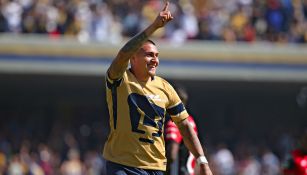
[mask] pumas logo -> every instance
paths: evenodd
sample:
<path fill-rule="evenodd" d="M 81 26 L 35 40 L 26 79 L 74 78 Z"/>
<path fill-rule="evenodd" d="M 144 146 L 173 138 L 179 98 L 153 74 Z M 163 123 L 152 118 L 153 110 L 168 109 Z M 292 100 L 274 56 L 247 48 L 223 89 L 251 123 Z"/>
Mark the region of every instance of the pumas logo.
<path fill-rule="evenodd" d="M 159 95 L 149 94 L 151 95 L 147 95 L 145 96 L 153 101 L 165 101 L 159 97 L 161 96 Z"/>

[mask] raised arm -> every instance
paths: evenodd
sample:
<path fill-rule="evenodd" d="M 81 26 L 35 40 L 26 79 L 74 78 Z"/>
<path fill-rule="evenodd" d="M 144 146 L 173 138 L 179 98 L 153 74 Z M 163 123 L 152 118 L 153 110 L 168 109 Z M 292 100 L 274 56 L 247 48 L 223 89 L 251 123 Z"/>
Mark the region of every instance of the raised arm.
<path fill-rule="evenodd" d="M 196 133 L 195 132 L 193 128 L 187 119 L 185 119 L 177 124 L 183 139 L 185 145 L 194 156 L 197 160 L 200 157 L 204 156 L 204 152 L 202 148 L 201 144 Z M 212 175 L 212 173 L 209 167 L 208 162 L 207 163 L 201 162 L 199 165 L 200 171 L 200 175 Z"/>
<path fill-rule="evenodd" d="M 108 70 L 108 74 L 109 78 L 113 79 L 117 79 L 121 77 L 126 70 L 128 66 L 129 62 L 129 59 L 141 48 L 142 44 L 148 40 L 148 37 L 152 35 L 157 29 L 162 27 L 166 25 L 169 21 L 173 19 L 172 15 L 168 9 L 169 5 L 169 2 L 166 2 L 164 7 L 152 24 L 148 26 L 145 30 L 135 36 L 130 40 L 121 48 L 116 57 L 111 64 Z"/>

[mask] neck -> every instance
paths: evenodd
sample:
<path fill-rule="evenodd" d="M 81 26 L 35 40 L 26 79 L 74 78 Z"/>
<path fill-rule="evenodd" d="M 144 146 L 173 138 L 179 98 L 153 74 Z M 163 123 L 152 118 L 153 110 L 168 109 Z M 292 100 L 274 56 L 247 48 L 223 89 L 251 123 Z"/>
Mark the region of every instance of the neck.
<path fill-rule="evenodd" d="M 140 74 L 136 73 L 133 69 L 130 69 L 130 71 L 136 78 L 139 82 L 141 82 L 145 83 L 152 80 L 153 78 L 150 76 L 142 76 L 142 74 Z"/>
<path fill-rule="evenodd" d="M 153 78 L 151 76 L 143 77 L 139 76 L 138 78 L 138 76 L 134 74 L 136 78 L 139 82 L 145 83 L 150 82 Z"/>

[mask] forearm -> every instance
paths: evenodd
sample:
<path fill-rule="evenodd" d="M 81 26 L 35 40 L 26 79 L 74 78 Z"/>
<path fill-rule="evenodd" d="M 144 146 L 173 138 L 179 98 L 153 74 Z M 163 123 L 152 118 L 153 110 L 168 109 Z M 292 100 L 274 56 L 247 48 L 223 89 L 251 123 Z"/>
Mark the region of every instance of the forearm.
<path fill-rule="evenodd" d="M 149 36 L 151 36 L 158 28 L 154 26 L 156 25 L 151 24 L 150 26 L 149 26 L 143 31 L 135 36 L 130 40 L 121 48 L 120 53 L 125 55 L 126 56 L 130 58 L 142 45 L 143 43 L 147 41 Z"/>
<path fill-rule="evenodd" d="M 116 79 L 120 77 L 128 67 L 129 61 L 129 60 L 141 47 L 148 39 L 148 37 L 152 35 L 158 28 L 159 27 L 154 27 L 156 26 L 152 24 L 143 31 L 135 36 L 131 39 L 121 48 L 116 57 L 112 63 L 108 71 L 109 77 L 112 79 Z"/>
<path fill-rule="evenodd" d="M 199 156 L 203 156 L 204 154 L 204 152 L 200 142 L 197 135 L 187 119 L 184 120 L 178 124 L 178 127 L 182 136 L 183 136 L 183 140 L 185 145 L 194 156 L 194 157 L 198 158 Z"/>
<path fill-rule="evenodd" d="M 212 175 L 212 173 L 209 166 L 207 161 L 205 157 L 202 156 L 204 156 L 204 152 L 202 148 L 201 144 L 192 126 L 190 125 L 188 120 L 186 118 L 185 120 L 179 123 L 178 126 L 179 129 L 181 134 L 182 134 L 185 145 L 194 156 L 197 160 L 197 163 L 200 169 L 199 170 L 200 174 L 203 175 Z M 203 159 L 202 163 L 199 163 L 198 160 L 200 158 L 205 158 L 205 162 Z"/>

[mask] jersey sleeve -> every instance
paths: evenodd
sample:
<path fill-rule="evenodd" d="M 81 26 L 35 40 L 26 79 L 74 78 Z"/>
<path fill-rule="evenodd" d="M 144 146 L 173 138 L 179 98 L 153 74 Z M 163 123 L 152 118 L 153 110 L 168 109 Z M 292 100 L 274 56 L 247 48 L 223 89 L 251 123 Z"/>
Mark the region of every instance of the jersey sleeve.
<path fill-rule="evenodd" d="M 165 134 L 165 140 L 168 141 L 174 141 L 179 144 L 180 142 L 181 144 L 182 138 L 182 137 L 178 128 L 175 124 L 175 123 L 170 120 L 169 120 L 166 125 L 165 132 L 166 136 Z"/>
<path fill-rule="evenodd" d="M 120 85 L 122 82 L 124 75 L 125 77 L 126 71 L 123 76 L 123 77 L 120 78 L 115 80 L 112 80 L 109 76 L 108 71 L 106 74 L 106 87 L 109 89 L 115 88 L 119 86 L 120 86 Z"/>
<path fill-rule="evenodd" d="M 169 103 L 166 109 L 168 113 L 171 117 L 172 121 L 176 123 L 176 124 L 181 121 L 185 119 L 189 116 L 187 111 L 184 105 L 181 101 L 177 93 L 174 89 L 169 83 L 167 88 L 166 86 L 169 100 Z"/>

